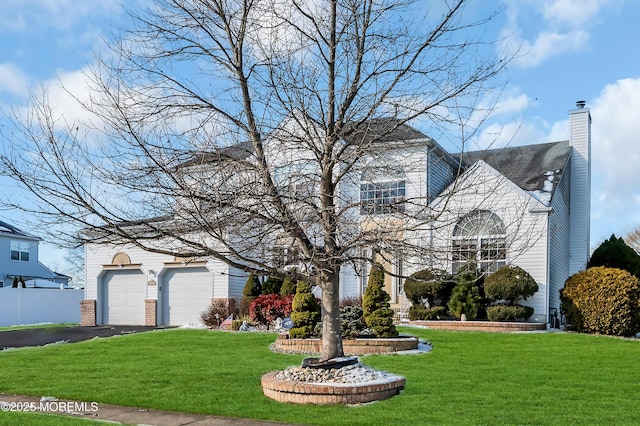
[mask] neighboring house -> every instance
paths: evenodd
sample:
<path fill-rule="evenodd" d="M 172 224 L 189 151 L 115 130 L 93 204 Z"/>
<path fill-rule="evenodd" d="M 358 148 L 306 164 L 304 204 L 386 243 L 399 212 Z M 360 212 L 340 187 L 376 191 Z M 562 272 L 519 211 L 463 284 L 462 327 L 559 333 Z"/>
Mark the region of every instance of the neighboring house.
<path fill-rule="evenodd" d="M 472 261 L 481 269 L 489 273 L 506 264 L 520 265 L 536 279 L 540 290 L 525 303 L 534 307 L 533 321 L 550 322 L 550 314 L 560 307 L 559 292 L 570 275 L 586 267 L 589 251 L 590 203 L 590 112 L 580 101 L 570 113 L 570 139 L 565 141 L 457 154 L 450 154 L 429 137 L 406 125 L 396 125 L 396 119 L 381 119 L 368 123 L 368 130 L 391 126 L 394 130 L 383 140 L 385 153 L 372 152 L 362 157 L 362 163 L 370 165 L 362 173 L 345 181 L 342 199 L 353 199 L 359 206 L 362 228 L 393 220 L 393 214 L 402 211 L 412 217 L 398 237 L 428 249 L 433 254 L 427 259 L 392 253 L 378 257 L 393 274 L 386 277 L 385 288 L 390 295 L 393 309 L 402 310 L 408 307 L 402 290 L 403 276 L 424 268 L 436 268 L 455 273 L 462 264 Z M 181 324 L 200 321 L 200 314 L 213 299 L 239 299 L 247 275 L 216 260 L 192 262 L 144 251 L 130 245 L 102 245 L 97 243 L 86 245 L 86 276 L 85 299 L 82 303 L 82 321 L 83 325 L 106 324 Z M 341 272 L 341 293 L 342 297 L 362 295 L 368 279 L 367 265 L 363 264 L 355 270 L 345 265 Z M 282 179 L 296 166 L 304 176 L 305 160 L 282 157 L 275 179 Z M 242 156 L 251 151 L 249 144 L 238 144 L 230 155 Z M 376 256 L 371 247 L 362 247 L 363 254 L 370 258 Z M 426 200 L 422 205 L 403 201 Z"/>
<path fill-rule="evenodd" d="M 66 287 L 69 283 L 70 277 L 53 271 L 38 261 L 38 254 L 40 238 L 29 234 L 5 222 L 0 221 L 0 253 L 4 253 L 0 258 L 0 287 L 11 287 L 15 279 L 23 279 L 27 286 L 32 287 L 39 287 L 38 282 L 42 283 L 47 282 L 46 286 L 51 287 L 53 282 L 59 287 L 61 284 Z"/>

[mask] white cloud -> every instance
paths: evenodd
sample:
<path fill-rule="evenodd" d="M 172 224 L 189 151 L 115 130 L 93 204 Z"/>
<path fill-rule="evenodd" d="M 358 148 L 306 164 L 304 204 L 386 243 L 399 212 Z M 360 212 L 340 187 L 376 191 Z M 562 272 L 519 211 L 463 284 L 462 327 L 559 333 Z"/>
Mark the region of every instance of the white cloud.
<path fill-rule="evenodd" d="M 47 93 L 50 104 L 57 114 L 63 116 L 70 122 L 88 122 L 95 119 L 94 115 L 88 112 L 82 107 L 81 102 L 89 102 L 91 94 L 95 95 L 90 89 L 90 83 L 86 74 L 87 68 L 73 71 L 60 71 L 57 79 L 51 80 L 44 83 L 43 86 Z"/>
<path fill-rule="evenodd" d="M 516 146 L 532 144 L 544 142 L 544 136 L 539 127 L 533 124 L 522 121 L 512 121 L 504 124 L 494 123 L 486 127 L 479 136 L 472 149 L 491 149 L 509 146 Z"/>
<path fill-rule="evenodd" d="M 592 121 L 592 245 L 597 245 L 613 233 L 620 236 L 640 226 L 640 216 L 636 212 L 640 211 L 640 155 L 638 131 L 640 120 L 640 78 L 627 78 L 615 82 L 604 87 L 597 98 L 586 105 L 591 109 Z M 552 133 L 563 126 L 567 128 L 568 124 L 565 120 L 554 125 Z"/>
<path fill-rule="evenodd" d="M 507 2 L 507 9 L 508 23 L 502 31 L 501 42 L 497 45 L 500 55 L 509 56 L 516 53 L 514 64 L 524 68 L 536 67 L 551 58 L 573 52 L 585 50 L 589 46 L 591 29 L 600 20 L 607 17 L 606 11 L 611 10 L 616 14 L 625 0 L 531 0 L 522 2 Z M 540 28 L 536 33 L 530 34 L 524 31 L 531 28 Z"/>
<path fill-rule="evenodd" d="M 520 40 L 520 54 L 515 60 L 515 64 L 527 68 L 537 66 L 546 61 L 547 59 L 567 53 L 582 50 L 587 46 L 589 39 L 589 33 L 581 30 L 575 30 L 564 34 L 553 32 L 543 32 L 539 33 L 535 41 L 532 43 L 526 40 Z"/>
<path fill-rule="evenodd" d="M 542 3 L 543 11 L 543 15 L 546 20 L 556 24 L 565 25 L 575 28 L 588 23 L 599 16 L 604 8 L 611 6 L 621 5 L 624 0 L 547 0 Z"/>
<path fill-rule="evenodd" d="M 594 122 L 592 136 L 593 166 L 604 178 L 604 188 L 609 198 L 621 201 L 633 199 L 633 195 L 640 193 L 640 150 L 638 146 L 638 136 L 640 113 L 640 79 L 627 78 L 608 85 L 602 90 L 599 96 L 593 103 L 591 109 Z"/>
<path fill-rule="evenodd" d="M 8 93 L 13 95 L 24 96 L 28 93 L 29 82 L 27 76 L 21 69 L 10 63 L 0 64 L 0 93 Z"/>
<path fill-rule="evenodd" d="M 48 29 L 66 30 L 83 21 L 90 15 L 101 16 L 113 13 L 121 8 L 120 2 L 116 0 L 84 1 L 67 0 L 2 0 L 2 13 L 0 17 L 0 29 L 11 31 L 28 31 Z"/>

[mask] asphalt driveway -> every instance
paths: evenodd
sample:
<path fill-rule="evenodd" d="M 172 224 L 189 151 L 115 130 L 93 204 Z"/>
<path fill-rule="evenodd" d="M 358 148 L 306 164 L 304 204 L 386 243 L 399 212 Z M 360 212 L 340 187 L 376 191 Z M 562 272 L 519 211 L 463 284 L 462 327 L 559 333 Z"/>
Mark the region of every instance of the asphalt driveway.
<path fill-rule="evenodd" d="M 11 348 L 27 347 L 32 346 L 39 346 L 63 341 L 72 343 L 91 339 L 95 337 L 110 337 L 115 335 L 119 335 L 151 331 L 161 327 L 149 326 L 106 326 L 84 327 L 77 326 L 75 327 L 61 327 L 39 328 L 26 329 L 6 331 L 0 331 L 0 350 Z"/>

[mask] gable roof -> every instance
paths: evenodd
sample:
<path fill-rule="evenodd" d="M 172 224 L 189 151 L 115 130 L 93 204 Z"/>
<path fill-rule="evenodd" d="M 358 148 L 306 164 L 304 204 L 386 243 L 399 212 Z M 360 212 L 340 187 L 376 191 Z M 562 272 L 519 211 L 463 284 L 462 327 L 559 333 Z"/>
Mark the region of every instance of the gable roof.
<path fill-rule="evenodd" d="M 430 138 L 421 132 L 410 126 L 404 121 L 394 117 L 384 117 L 380 118 L 374 118 L 358 124 L 350 124 L 345 127 L 345 140 L 349 143 L 366 143 L 374 141 L 379 142 L 393 142 L 415 140 L 430 140 Z"/>
<path fill-rule="evenodd" d="M 39 240 L 39 238 L 29 234 L 23 231 L 18 228 L 3 221 L 0 221 L 0 235 L 10 235 L 30 238 Z"/>
<path fill-rule="evenodd" d="M 454 154 L 457 159 L 461 161 L 466 169 L 479 160 L 482 160 L 498 171 L 521 188 L 534 193 L 546 193 L 552 196 L 555 189 L 565 170 L 571 151 L 571 147 L 568 141 L 547 143 L 495 149 Z"/>

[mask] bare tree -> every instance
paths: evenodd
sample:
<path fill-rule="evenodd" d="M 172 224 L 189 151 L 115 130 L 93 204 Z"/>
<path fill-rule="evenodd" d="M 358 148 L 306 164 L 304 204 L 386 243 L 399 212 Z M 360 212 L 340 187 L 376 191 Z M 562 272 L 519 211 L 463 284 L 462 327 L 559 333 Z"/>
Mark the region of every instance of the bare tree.
<path fill-rule="evenodd" d="M 74 242 L 129 242 L 147 250 L 189 258 L 214 257 L 245 271 L 272 276 L 294 276 L 322 287 L 323 360 L 343 355 L 339 317 L 339 277 L 342 266 L 372 260 L 358 249 L 367 243 L 382 254 L 401 251 L 417 257 L 429 249 L 421 243 L 397 237 L 407 226 L 419 229 L 437 217 L 426 196 L 407 197 L 389 206 L 394 220 L 381 220 L 359 200 L 360 178 L 373 166 L 366 159 L 383 157 L 408 139 L 406 123 L 417 118 L 434 129 L 461 129 L 461 150 L 470 135 L 464 125 L 478 111 L 477 102 L 510 59 L 496 57 L 493 43 L 484 39 L 484 26 L 496 16 L 495 10 L 478 19 L 468 19 L 465 0 L 443 1 L 418 20 L 422 2 L 373 0 L 159 0 L 144 10 L 131 10 L 136 25 L 120 37 L 110 56 L 99 58 L 89 74 L 93 96 L 82 104 L 96 118 L 90 123 L 66 122 L 44 98 L 34 98 L 29 116 L 17 118 L 11 146 L 2 157 L 3 168 L 37 198 L 34 207 L 26 207 L 50 224 L 57 234 Z M 392 164 L 375 163 L 375 173 L 396 174 Z"/>
<path fill-rule="evenodd" d="M 638 253 L 640 253 L 640 228 L 637 228 L 627 233 L 623 238 L 626 244 L 630 246 L 632 248 Z"/>

